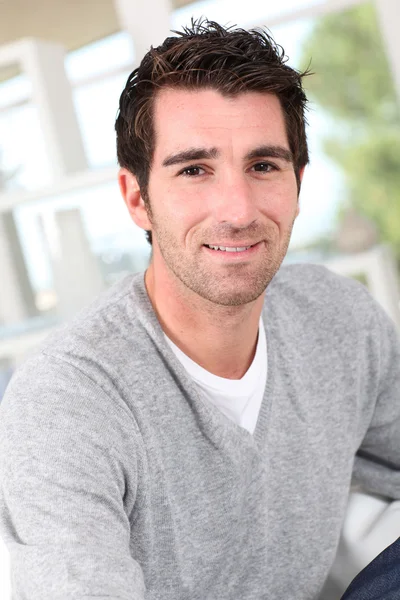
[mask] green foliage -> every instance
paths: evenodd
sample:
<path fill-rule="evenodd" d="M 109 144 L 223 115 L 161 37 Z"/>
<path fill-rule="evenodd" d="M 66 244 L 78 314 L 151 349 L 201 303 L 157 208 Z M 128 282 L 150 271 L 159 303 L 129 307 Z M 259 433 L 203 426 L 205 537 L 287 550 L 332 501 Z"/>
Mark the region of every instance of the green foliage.
<path fill-rule="evenodd" d="M 311 70 L 315 73 L 305 81 L 308 95 L 332 118 L 332 132 L 325 140 L 325 153 L 342 168 L 347 180 L 348 196 L 345 201 L 376 222 L 383 241 L 390 242 L 400 260 L 400 117 L 399 106 L 373 3 L 358 6 L 343 12 L 326 16 L 318 21 L 303 48 L 303 58 L 301 68 L 305 68 L 311 62 Z"/>

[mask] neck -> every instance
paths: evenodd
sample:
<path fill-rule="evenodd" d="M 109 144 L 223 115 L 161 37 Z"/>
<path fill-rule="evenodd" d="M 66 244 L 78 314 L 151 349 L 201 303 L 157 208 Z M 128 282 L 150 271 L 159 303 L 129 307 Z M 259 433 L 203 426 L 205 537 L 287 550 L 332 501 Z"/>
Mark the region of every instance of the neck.
<path fill-rule="evenodd" d="M 154 310 L 165 334 L 190 358 L 206 370 L 218 376 L 231 379 L 241 379 L 252 363 L 256 351 L 259 322 L 265 293 L 255 301 L 241 306 L 221 306 L 202 298 L 184 286 L 179 280 L 173 281 L 163 278 L 161 282 L 155 275 L 151 264 L 145 275 L 146 288 Z"/>

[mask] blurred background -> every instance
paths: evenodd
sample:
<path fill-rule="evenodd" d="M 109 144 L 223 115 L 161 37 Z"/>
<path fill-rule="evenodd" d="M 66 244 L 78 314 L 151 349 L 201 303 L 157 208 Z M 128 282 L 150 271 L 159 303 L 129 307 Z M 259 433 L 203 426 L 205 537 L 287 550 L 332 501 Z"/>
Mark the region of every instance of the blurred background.
<path fill-rule="evenodd" d="M 268 0 L 100 0 L 0 0 L 0 400 L 14 367 L 60 322 L 70 317 L 99 292 L 127 273 L 145 270 L 151 252 L 143 234 L 130 219 L 118 191 L 114 127 L 119 97 L 127 78 L 148 48 L 161 42 L 171 30 L 189 24 L 191 17 L 205 16 L 225 24 L 236 24 L 244 27 L 267 26 L 288 55 L 290 65 L 302 70 L 309 66 L 315 74 L 304 82 L 311 102 L 308 116 L 311 163 L 306 173 L 300 199 L 301 210 L 286 261 L 322 262 L 337 272 L 360 279 L 378 299 L 399 327 L 400 209 L 400 5 L 398 0 Z"/>

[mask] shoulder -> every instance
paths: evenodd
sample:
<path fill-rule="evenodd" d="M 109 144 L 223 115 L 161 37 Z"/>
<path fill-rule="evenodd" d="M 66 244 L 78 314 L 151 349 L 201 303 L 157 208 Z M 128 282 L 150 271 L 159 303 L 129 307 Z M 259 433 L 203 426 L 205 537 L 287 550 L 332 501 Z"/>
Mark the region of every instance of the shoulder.
<path fill-rule="evenodd" d="M 321 266 L 302 264 L 283 266 L 273 280 L 267 290 L 264 307 L 265 322 L 272 322 L 271 329 L 274 337 L 289 355 L 295 349 L 307 356 L 314 366 L 328 361 L 331 371 L 336 368 L 358 370 L 363 373 L 363 385 L 370 390 L 384 383 L 393 389 L 397 389 L 399 379 L 400 349 L 399 335 L 394 323 L 371 295 L 366 287 L 359 282 L 336 274 Z M 375 402 L 377 397 L 372 394 L 371 399 Z"/>
<path fill-rule="evenodd" d="M 123 375 L 127 370 L 127 363 L 134 366 L 140 354 L 136 349 L 145 345 L 146 331 L 146 313 L 141 308 L 146 309 L 146 302 L 143 275 L 135 275 L 126 278 L 101 295 L 91 304 L 70 321 L 59 328 L 46 339 L 23 363 L 16 371 L 7 389 L 5 398 L 18 395 L 29 399 L 32 403 L 38 395 L 65 398 L 71 396 L 70 400 L 74 400 L 72 390 L 82 398 L 120 396 Z"/>
<path fill-rule="evenodd" d="M 294 295 L 300 295 L 316 301 L 323 299 L 324 303 L 330 299 L 322 296 L 326 292 L 330 292 L 335 299 L 337 295 L 342 296 L 345 294 L 350 301 L 364 295 L 365 287 L 357 281 L 350 278 L 339 275 L 331 271 L 326 266 L 311 264 L 291 264 L 287 265 L 283 265 L 276 275 L 272 283 L 278 290 L 285 291 Z"/>
<path fill-rule="evenodd" d="M 395 336 L 395 329 L 393 323 L 371 295 L 366 287 L 356 280 L 336 274 L 322 265 L 303 264 L 283 265 L 272 281 L 267 291 L 265 305 L 266 312 L 269 305 L 279 312 L 282 318 L 292 322 L 297 322 L 310 328 L 332 332 L 351 334 L 373 335 L 383 330 L 392 330 Z"/>
<path fill-rule="evenodd" d="M 326 308 L 335 304 L 336 310 L 340 306 L 353 306 L 355 302 L 359 302 L 363 305 L 373 305 L 374 301 L 366 287 L 357 280 L 335 273 L 323 265 L 304 264 L 282 265 L 272 282 L 273 292 L 280 294 L 285 293 L 289 299 L 300 299 Z"/>
<path fill-rule="evenodd" d="M 137 275 L 127 278 L 100 296 L 77 316 L 54 333 L 17 369 L 8 386 L 0 406 L 1 424 L 9 431 L 20 432 L 21 440 L 26 431 L 53 430 L 91 432 L 93 439 L 104 439 L 107 443 L 122 439 L 126 431 L 137 428 L 126 400 L 128 386 L 124 381 L 124 374 L 127 370 L 126 364 L 134 364 L 134 345 L 140 344 L 144 329 L 136 308 L 141 302 Z"/>
<path fill-rule="evenodd" d="M 127 277 L 96 298 L 91 304 L 66 323 L 52 333 L 36 350 L 34 357 L 51 357 L 55 360 L 68 362 L 76 365 L 83 370 L 90 370 L 90 364 L 97 363 L 112 357 L 113 361 L 118 363 L 118 356 L 124 352 L 124 345 L 127 341 L 140 343 L 141 336 L 143 336 L 143 321 L 140 317 L 140 307 L 146 303 L 143 273 Z"/>

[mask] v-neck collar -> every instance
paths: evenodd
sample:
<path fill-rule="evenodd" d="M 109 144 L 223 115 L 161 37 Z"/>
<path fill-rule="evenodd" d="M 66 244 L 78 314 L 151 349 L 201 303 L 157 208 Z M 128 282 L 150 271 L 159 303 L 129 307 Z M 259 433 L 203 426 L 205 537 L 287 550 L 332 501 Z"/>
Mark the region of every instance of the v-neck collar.
<path fill-rule="evenodd" d="M 160 353 L 168 364 L 169 370 L 173 372 L 188 401 L 192 402 L 198 416 L 218 446 L 229 438 L 236 438 L 236 442 L 252 447 L 256 451 L 261 451 L 265 446 L 268 428 L 268 422 L 273 400 L 273 393 L 275 377 L 275 358 L 273 329 L 274 325 L 273 305 L 268 302 L 269 296 L 267 288 L 263 309 L 263 319 L 268 351 L 268 373 L 263 398 L 254 433 L 252 434 L 226 417 L 218 408 L 204 400 L 200 395 L 193 381 L 166 341 L 160 324 L 149 299 L 145 285 L 144 274 L 135 275 L 132 281 L 132 287 L 136 301 L 132 309 L 136 314 Z"/>

